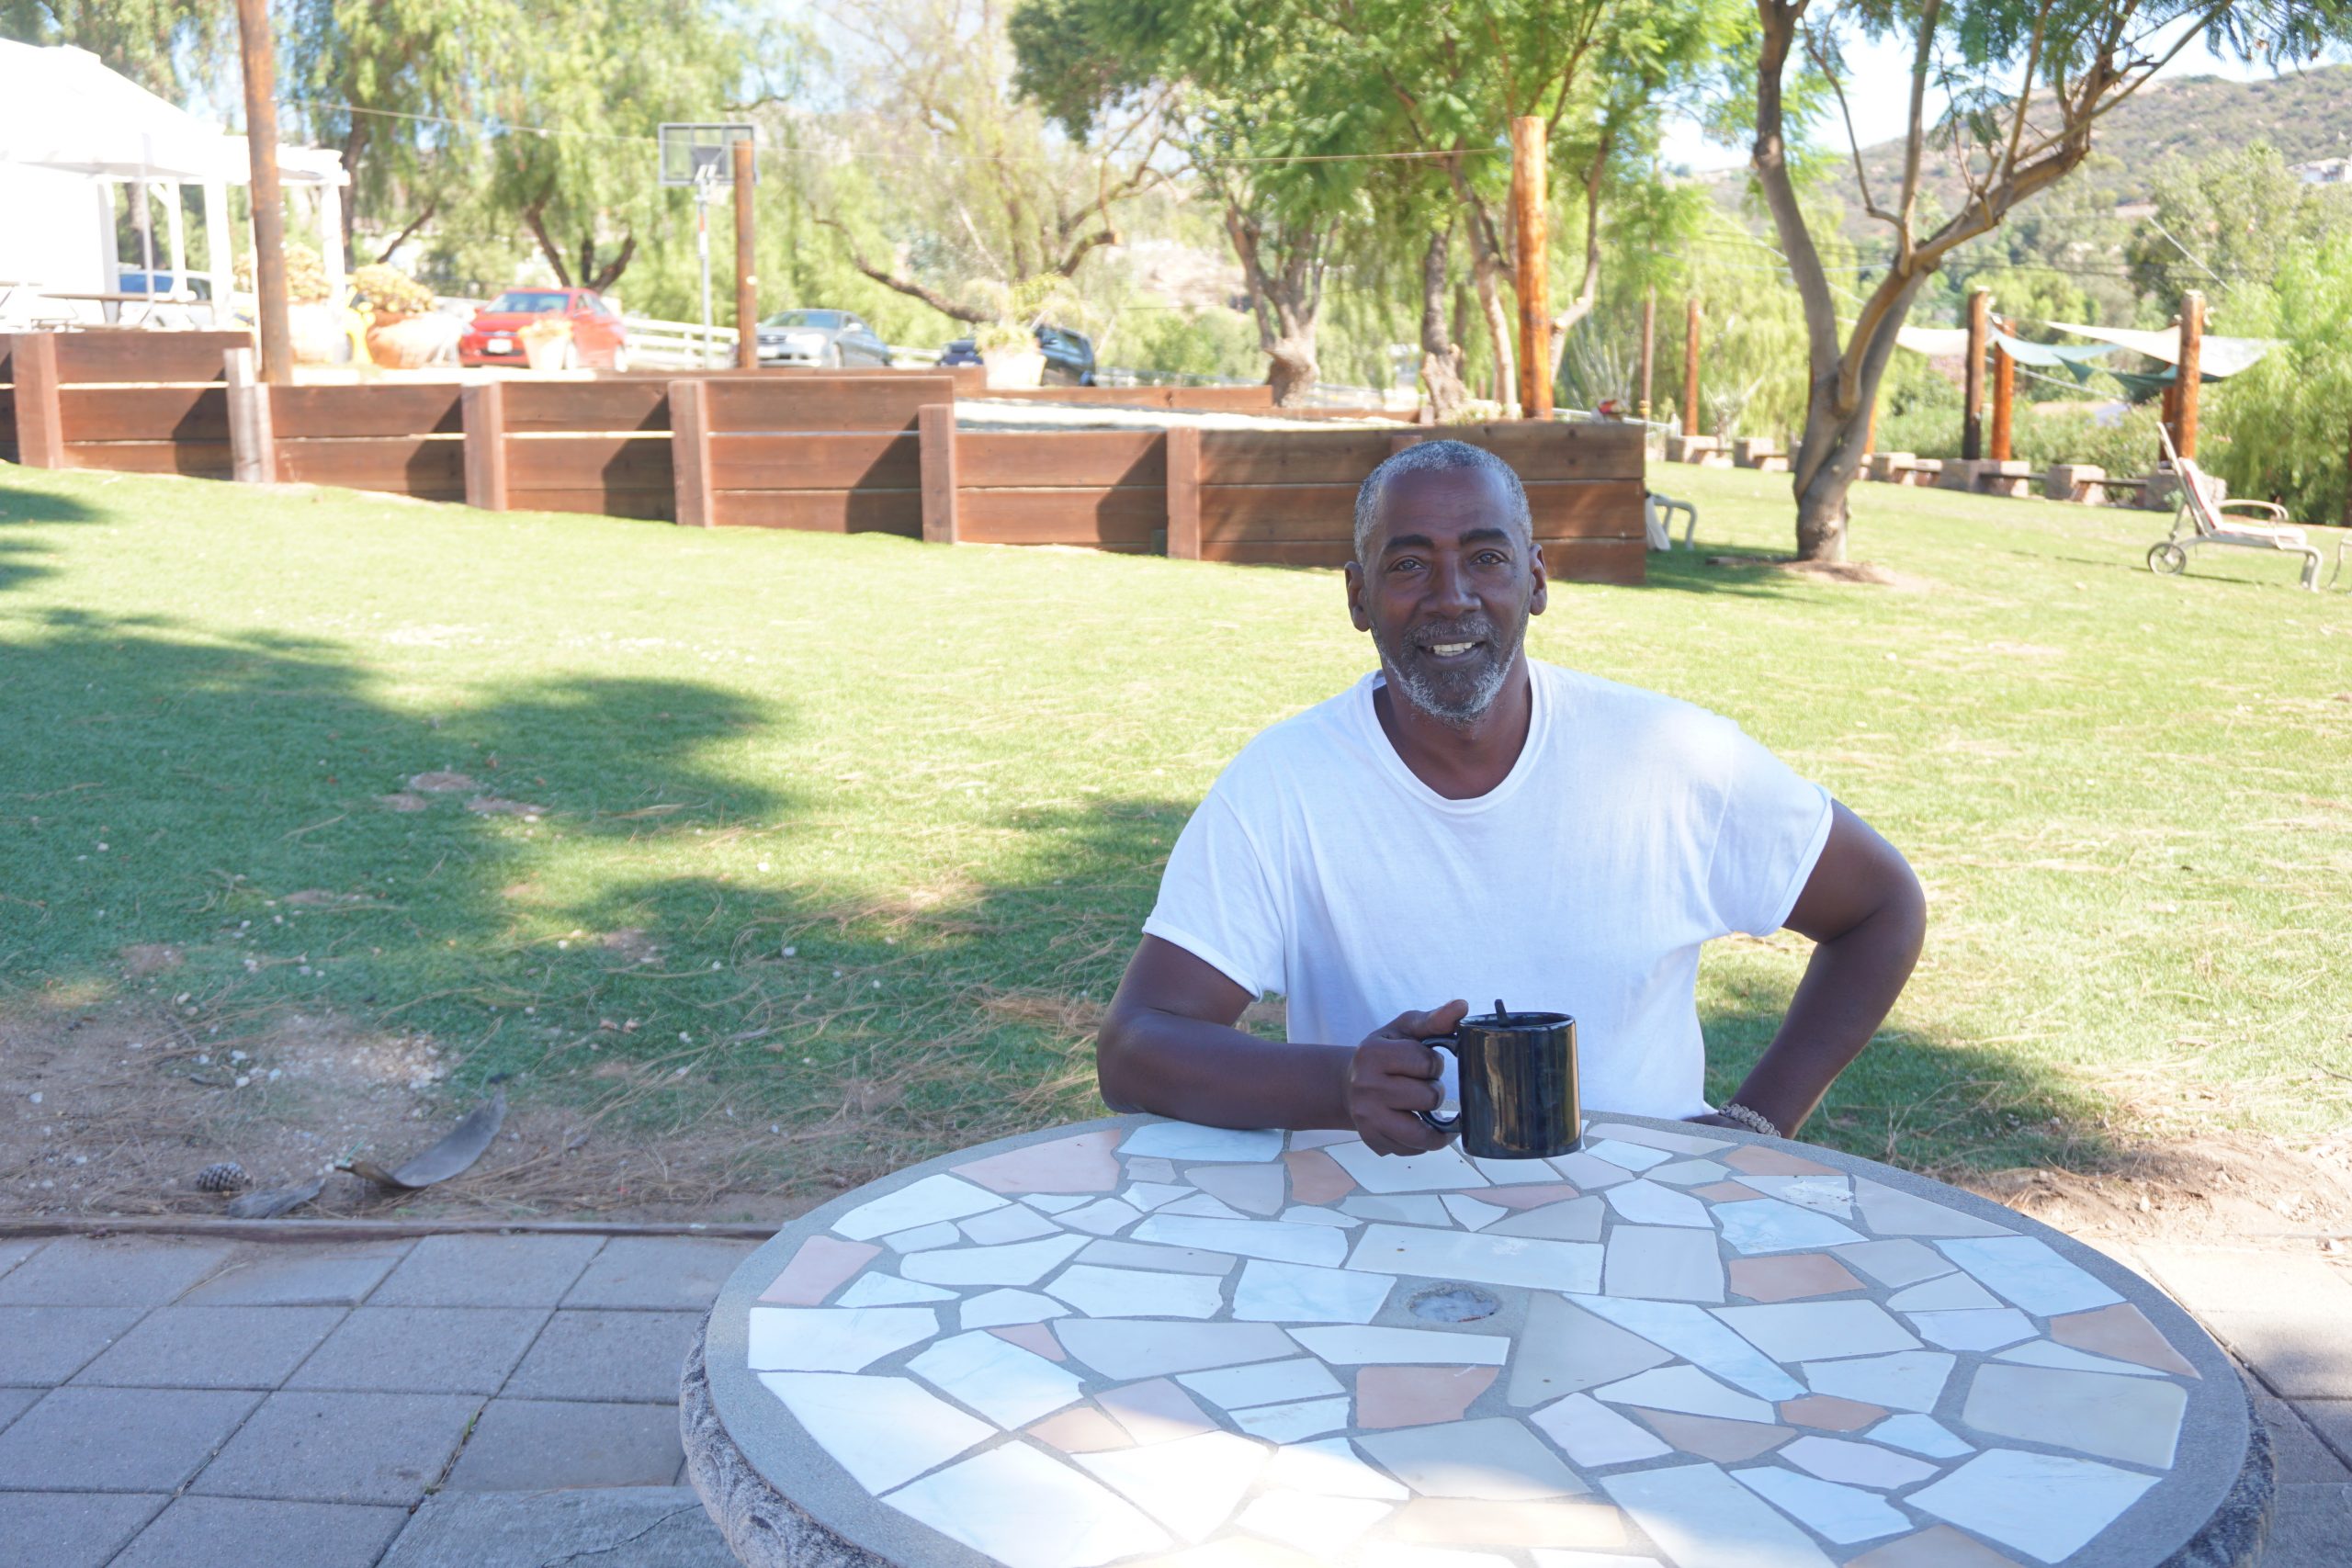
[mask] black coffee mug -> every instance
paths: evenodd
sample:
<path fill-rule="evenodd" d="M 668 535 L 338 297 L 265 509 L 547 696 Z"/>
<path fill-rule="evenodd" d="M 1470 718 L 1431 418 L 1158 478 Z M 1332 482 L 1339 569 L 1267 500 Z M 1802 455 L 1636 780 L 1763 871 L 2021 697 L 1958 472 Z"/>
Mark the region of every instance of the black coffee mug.
<path fill-rule="evenodd" d="M 1565 1013 L 1504 1010 L 1498 1002 L 1495 1014 L 1465 1019 L 1453 1034 L 1423 1042 L 1453 1057 L 1458 1067 L 1458 1107 L 1450 1117 L 1439 1111 L 1419 1113 L 1427 1124 L 1443 1133 L 1460 1132 L 1463 1150 L 1474 1157 L 1495 1159 L 1545 1158 L 1575 1152 L 1581 1145 L 1576 1021 Z"/>

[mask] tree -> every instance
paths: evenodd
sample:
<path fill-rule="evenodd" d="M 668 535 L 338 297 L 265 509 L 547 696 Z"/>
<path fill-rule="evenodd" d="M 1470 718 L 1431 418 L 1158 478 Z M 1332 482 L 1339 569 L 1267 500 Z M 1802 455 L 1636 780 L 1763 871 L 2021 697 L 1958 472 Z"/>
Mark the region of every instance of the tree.
<path fill-rule="evenodd" d="M 2156 170 L 2153 183 L 2155 212 L 2125 250 L 2132 274 L 2143 296 L 2160 302 L 2167 314 L 2177 311 L 2179 296 L 2185 289 L 2227 288 L 2242 282 L 2267 283 L 2277 277 L 2285 257 L 2317 242 L 2323 232 L 2352 217 L 2344 188 L 2307 185 L 2289 168 L 2278 151 L 2259 140 L 2194 164 L 2179 158 L 2166 159 Z"/>
<path fill-rule="evenodd" d="M 1954 249 L 1999 227 L 2011 211 L 2057 184 L 2090 154 L 2097 123 L 2164 68 L 2194 38 L 2235 57 L 2301 61 L 2347 34 L 2344 0 L 1756 0 L 1759 28 L 1752 167 L 1795 280 L 1804 316 L 1808 388 L 1804 433 L 1792 467 L 1799 558 L 1834 561 L 1845 558 L 1850 488 L 1863 456 L 1871 402 L 1914 299 Z M 1809 63 L 1845 107 L 1843 44 L 1856 35 L 1904 40 L 1913 61 L 1901 172 L 1892 189 L 1871 185 L 1849 113 L 1842 116 L 1867 216 L 1891 232 L 1894 253 L 1847 332 L 1796 184 L 1792 144 L 1807 129 L 1787 78 L 1792 63 Z M 1964 190 L 1957 209 L 1938 222 L 1921 220 L 1921 172 L 1930 154 L 1951 163 Z M 1949 103 L 1939 116 L 1928 105 L 1931 84 Z"/>
<path fill-rule="evenodd" d="M 104 64 L 175 103 L 185 102 L 192 84 L 221 80 L 233 70 L 237 55 L 235 8 L 230 0 L 0 0 L 0 37 L 41 46 L 70 45 L 93 51 Z"/>
<path fill-rule="evenodd" d="M 2234 494 L 2279 498 L 2298 524 L 2352 523 L 2352 493 L 2347 493 L 2347 451 L 2352 451 L 2352 233 L 2338 231 L 2281 257 L 2274 280 L 2233 291 L 2227 305 L 2230 332 L 2273 338 L 2278 344 L 2253 367 L 2209 389 L 2217 449 L 2210 455 L 2215 470 L 2228 480 Z"/>

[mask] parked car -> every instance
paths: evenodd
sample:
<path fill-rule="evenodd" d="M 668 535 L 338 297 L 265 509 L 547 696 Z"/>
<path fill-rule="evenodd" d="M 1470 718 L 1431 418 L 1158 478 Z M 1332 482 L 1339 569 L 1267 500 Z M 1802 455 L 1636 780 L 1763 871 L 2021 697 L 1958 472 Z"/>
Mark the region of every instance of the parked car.
<path fill-rule="evenodd" d="M 761 366 L 804 366 L 832 368 L 863 366 L 888 367 L 894 363 L 889 348 L 874 330 L 853 313 L 831 309 L 796 309 L 780 311 L 762 320 L 757 326 L 757 358 Z"/>
<path fill-rule="evenodd" d="M 563 360 L 564 367 L 590 367 L 626 371 L 629 362 L 627 329 L 620 316 L 594 290 L 582 288 L 519 288 L 508 290 L 477 312 L 458 347 L 461 366 L 524 366 L 526 360 L 519 331 L 536 318 L 560 316 L 569 322 L 572 334 Z"/>
<path fill-rule="evenodd" d="M 118 292 L 159 295 L 175 293 L 174 276 L 168 271 L 127 270 L 119 273 L 117 288 Z M 209 276 L 195 274 L 183 274 L 177 283 L 177 291 L 191 296 L 198 300 L 209 300 L 211 284 Z"/>
<path fill-rule="evenodd" d="M 1035 329 L 1035 339 L 1046 361 L 1041 381 L 1046 385 L 1090 387 L 1095 385 L 1095 362 L 1091 341 L 1082 333 L 1042 324 Z M 971 337 L 952 341 L 943 352 L 937 364 L 944 367 L 984 363 Z"/>

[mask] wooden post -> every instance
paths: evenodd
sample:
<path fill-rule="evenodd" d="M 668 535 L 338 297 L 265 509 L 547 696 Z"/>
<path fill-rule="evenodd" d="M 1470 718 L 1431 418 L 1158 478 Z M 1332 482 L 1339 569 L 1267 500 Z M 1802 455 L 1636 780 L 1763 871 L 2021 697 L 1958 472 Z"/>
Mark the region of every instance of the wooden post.
<path fill-rule="evenodd" d="M 1990 291 L 1976 288 L 1968 298 L 1963 397 L 1964 406 L 1962 457 L 1965 460 L 1980 459 L 1984 457 L 1983 410 L 1985 390 L 1984 362 L 1990 300 Z"/>
<path fill-rule="evenodd" d="M 15 334 L 12 354 L 15 381 L 14 395 L 19 462 L 25 467 L 53 469 L 66 468 L 57 355 L 57 333 L 39 332 Z"/>
<path fill-rule="evenodd" d="M 1169 558 L 1193 560 L 1200 559 L 1201 541 L 1200 482 L 1201 429 L 1190 424 L 1169 427 L 1165 434 L 1166 500 L 1166 548 Z"/>
<path fill-rule="evenodd" d="M 2160 421 L 2165 434 L 2171 436 L 2174 452 L 2178 450 L 2178 400 L 2179 386 L 2177 366 L 2175 378 L 2161 392 Z M 2170 459 L 2161 440 L 2154 458 L 2156 471 L 2172 472 Z"/>
<path fill-rule="evenodd" d="M 709 395 L 713 383 L 706 379 L 672 379 L 667 387 L 672 435 L 676 524 L 681 526 L 711 527 L 715 525 L 710 473 L 711 442 Z"/>
<path fill-rule="evenodd" d="M 954 403 L 924 404 L 918 409 L 919 455 L 922 539 L 927 543 L 952 545 L 957 542 L 957 471 L 956 447 L 956 422 Z"/>
<path fill-rule="evenodd" d="M 2015 362 L 2004 346 L 1996 343 L 1993 348 L 1993 412 L 1989 457 L 1996 462 L 2007 462 L 2012 457 L 2013 406 L 2015 385 Z"/>
<path fill-rule="evenodd" d="M 269 483 L 276 479 L 273 409 L 271 385 L 259 379 L 255 349 L 240 346 L 224 351 L 224 368 L 228 400 L 233 480 L 245 483 Z"/>
<path fill-rule="evenodd" d="M 501 512 L 509 509 L 503 383 L 494 380 L 465 387 L 460 395 L 467 504 L 481 509 Z"/>
<path fill-rule="evenodd" d="M 1549 419 L 1553 409 L 1546 197 L 1547 148 L 1545 121 L 1540 117 L 1523 116 L 1511 118 L 1512 173 L 1510 192 L 1515 239 L 1515 272 L 1520 315 L 1519 349 L 1520 403 L 1524 419 Z"/>
<path fill-rule="evenodd" d="M 748 138 L 732 143 L 736 250 L 735 271 L 735 307 L 737 333 L 737 367 L 744 370 L 758 368 L 756 323 L 758 314 L 753 202 L 757 149 Z"/>
<path fill-rule="evenodd" d="M 1699 300 L 1693 296 L 1687 304 L 1683 399 L 1682 434 L 1687 437 L 1699 435 L 1700 432 L 1699 375 L 1702 308 Z"/>
<path fill-rule="evenodd" d="M 2201 291 L 2189 290 L 2184 295 L 2180 317 L 2177 375 L 2177 421 L 2175 432 L 2177 448 L 2184 458 L 2193 459 L 2197 457 L 2201 382 L 2201 343 L 2204 326 L 2205 300 Z"/>
<path fill-rule="evenodd" d="M 294 379 L 284 255 L 283 198 L 279 179 L 274 78 L 274 47 L 266 0 L 237 0 L 244 96 L 244 118 L 251 172 L 250 192 L 254 227 L 255 291 L 262 380 L 274 385 L 290 385 Z M 215 236 L 216 243 L 226 243 L 227 236 Z"/>
<path fill-rule="evenodd" d="M 1654 288 L 1645 292 L 1643 303 L 1641 336 L 1638 364 L 1637 416 L 1645 423 L 1651 418 L 1655 351 L 1656 298 Z"/>

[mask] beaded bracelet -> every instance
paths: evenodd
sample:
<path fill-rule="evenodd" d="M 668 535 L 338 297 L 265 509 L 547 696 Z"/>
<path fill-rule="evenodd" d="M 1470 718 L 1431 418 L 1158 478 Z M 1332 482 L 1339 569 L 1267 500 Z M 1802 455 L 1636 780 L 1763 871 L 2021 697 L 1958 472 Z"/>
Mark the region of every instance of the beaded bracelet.
<path fill-rule="evenodd" d="M 1739 1102 L 1734 1101 L 1721 1106 L 1719 1113 L 1762 1135 L 1776 1138 L 1784 1136 L 1777 1125 L 1760 1113 Z"/>

